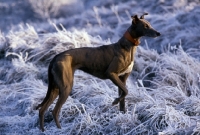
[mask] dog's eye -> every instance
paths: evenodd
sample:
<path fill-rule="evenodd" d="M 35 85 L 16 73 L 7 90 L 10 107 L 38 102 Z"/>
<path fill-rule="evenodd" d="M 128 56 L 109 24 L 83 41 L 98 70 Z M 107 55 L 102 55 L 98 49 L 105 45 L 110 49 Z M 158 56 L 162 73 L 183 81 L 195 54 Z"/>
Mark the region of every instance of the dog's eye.
<path fill-rule="evenodd" d="M 145 28 L 149 28 L 149 26 L 147 25 L 145 25 Z"/>

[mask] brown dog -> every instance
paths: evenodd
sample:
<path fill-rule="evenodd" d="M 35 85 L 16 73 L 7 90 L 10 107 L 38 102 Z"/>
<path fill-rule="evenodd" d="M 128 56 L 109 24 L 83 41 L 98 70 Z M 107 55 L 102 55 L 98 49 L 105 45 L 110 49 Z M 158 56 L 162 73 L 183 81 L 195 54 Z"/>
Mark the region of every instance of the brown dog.
<path fill-rule="evenodd" d="M 77 68 L 88 73 L 96 77 L 103 79 L 110 79 L 119 89 L 119 97 L 114 100 L 112 104 L 113 105 L 120 103 L 120 111 L 125 112 L 125 96 L 129 93 L 125 85 L 128 77 L 132 69 L 134 62 L 134 55 L 138 46 L 140 42 L 139 39 L 143 36 L 155 37 L 160 36 L 160 33 L 153 29 L 148 21 L 144 20 L 144 17 L 147 13 L 138 18 L 138 15 L 132 16 L 132 24 L 127 30 L 121 39 L 116 43 L 110 45 L 106 45 L 94 48 L 87 47 L 68 50 L 57 55 L 56 55 L 50 63 L 48 71 L 48 77 L 49 81 L 47 94 L 42 103 L 37 106 L 37 109 L 41 107 L 39 111 L 40 125 L 40 129 L 44 132 L 44 114 L 47 109 L 59 94 L 59 97 L 55 107 L 52 113 L 55 121 L 58 128 L 61 128 L 58 118 L 59 113 L 63 104 L 64 104 L 70 93 L 72 88 L 73 84 L 74 73 Z"/>

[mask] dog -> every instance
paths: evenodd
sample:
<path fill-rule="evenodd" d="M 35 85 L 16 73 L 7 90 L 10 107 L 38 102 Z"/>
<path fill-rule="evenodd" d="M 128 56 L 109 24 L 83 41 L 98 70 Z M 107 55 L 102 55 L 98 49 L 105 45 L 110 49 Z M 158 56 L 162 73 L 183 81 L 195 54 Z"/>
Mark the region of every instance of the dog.
<path fill-rule="evenodd" d="M 78 69 L 90 74 L 101 79 L 110 79 L 118 88 L 119 97 L 114 100 L 112 104 L 113 105 L 119 104 L 120 111 L 125 112 L 125 97 L 128 93 L 126 86 L 126 81 L 132 70 L 134 63 L 134 55 L 136 52 L 137 47 L 140 43 L 140 38 L 143 36 L 153 37 L 157 37 L 162 35 L 154 29 L 148 21 L 144 19 L 144 15 L 146 15 L 149 13 L 144 13 L 139 19 L 137 15 L 131 16 L 132 20 L 132 23 L 125 33 L 118 42 L 109 45 L 105 45 L 98 47 L 86 47 L 73 49 L 65 51 L 55 56 L 50 63 L 48 70 L 48 88 L 46 96 L 41 104 L 39 104 L 35 109 L 39 109 L 40 129 L 44 132 L 44 113 L 56 98 L 59 94 L 58 100 L 52 112 L 53 117 L 58 128 L 61 128 L 58 117 L 62 106 L 65 102 L 71 92 L 73 84 L 74 73 L 76 69 Z"/>

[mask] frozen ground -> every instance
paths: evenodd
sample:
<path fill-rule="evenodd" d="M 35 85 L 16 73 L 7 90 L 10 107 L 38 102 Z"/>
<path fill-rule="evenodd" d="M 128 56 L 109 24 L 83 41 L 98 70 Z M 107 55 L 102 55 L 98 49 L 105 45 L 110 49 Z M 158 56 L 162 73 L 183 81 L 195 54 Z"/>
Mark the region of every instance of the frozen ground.
<path fill-rule="evenodd" d="M 31 0 L 27 1 L 19 0 L 0 0 L 1 19 L 8 22 L 1 21 L 0 26 L 2 32 L 0 34 L 0 103 L 0 134 L 68 134 L 134 134 L 160 134 L 164 135 L 175 134 L 183 135 L 181 134 L 195 135 L 200 134 L 200 55 L 199 51 L 200 43 L 200 4 L 199 0 L 156 0 L 140 1 L 126 0 L 122 1 L 118 0 L 103 0 L 99 1 L 91 0 L 76 1 L 62 0 L 58 0 L 56 4 L 49 0 L 42 0 L 47 5 L 49 4 L 51 8 L 46 12 L 46 7 L 37 6 L 38 0 Z M 153 27 L 160 32 L 163 36 L 153 39 L 144 37 L 136 55 L 135 65 L 127 84 L 129 93 L 126 99 L 127 113 L 123 114 L 119 112 L 118 106 L 111 106 L 114 99 L 118 96 L 117 87 L 108 80 L 100 80 L 80 71 L 75 72 L 74 86 L 71 95 L 63 106 L 60 115 L 60 121 L 63 129 L 57 129 L 52 117 L 51 111 L 56 103 L 52 104 L 46 113 L 45 118 L 45 127 L 46 131 L 42 133 L 39 129 L 38 111 L 35 109 L 36 105 L 42 101 L 46 93 L 47 87 L 47 68 L 50 61 L 54 56 L 64 50 L 86 46 L 98 46 L 104 44 L 109 44 L 115 42 L 120 38 L 131 23 L 130 16 L 136 14 L 140 15 L 146 11 L 150 14 L 145 18 L 150 21 Z"/>

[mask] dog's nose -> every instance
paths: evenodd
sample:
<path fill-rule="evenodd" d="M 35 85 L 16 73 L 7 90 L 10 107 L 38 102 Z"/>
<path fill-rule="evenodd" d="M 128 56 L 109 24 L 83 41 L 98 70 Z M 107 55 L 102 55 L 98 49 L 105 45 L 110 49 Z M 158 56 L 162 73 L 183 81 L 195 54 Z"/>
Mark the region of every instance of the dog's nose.
<path fill-rule="evenodd" d="M 162 35 L 158 32 L 155 34 L 158 36 Z"/>

